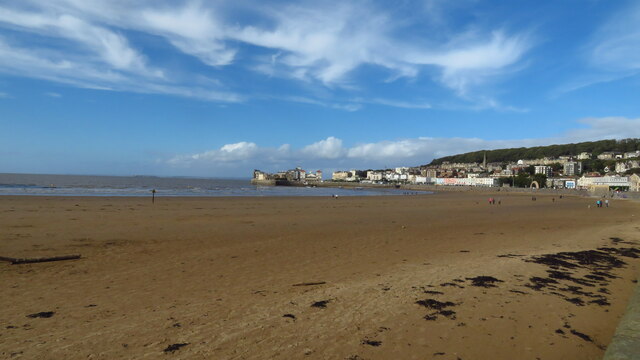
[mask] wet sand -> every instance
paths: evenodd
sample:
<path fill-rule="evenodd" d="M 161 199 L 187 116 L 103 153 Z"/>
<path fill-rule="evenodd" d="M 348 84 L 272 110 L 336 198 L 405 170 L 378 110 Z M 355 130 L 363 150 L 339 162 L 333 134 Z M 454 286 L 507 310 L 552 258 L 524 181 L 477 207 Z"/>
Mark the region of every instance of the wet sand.
<path fill-rule="evenodd" d="M 47 359 L 137 359 L 142 358 L 217 359 L 600 359 L 636 285 L 640 258 L 640 203 L 614 201 L 611 208 L 588 208 L 593 199 L 567 197 L 553 201 L 551 196 L 499 195 L 502 205 L 487 205 L 488 194 L 449 193 L 436 195 L 334 198 L 159 198 L 154 205 L 146 198 L 78 198 L 0 197 L 0 256 L 31 257 L 82 254 L 81 260 L 15 265 L 0 261 L 0 358 Z"/>

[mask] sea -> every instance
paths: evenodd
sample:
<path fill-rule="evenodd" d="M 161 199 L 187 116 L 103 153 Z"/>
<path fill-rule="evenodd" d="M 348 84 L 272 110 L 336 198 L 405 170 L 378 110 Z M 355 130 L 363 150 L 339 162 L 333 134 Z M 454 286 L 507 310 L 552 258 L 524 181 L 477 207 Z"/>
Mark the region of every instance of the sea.
<path fill-rule="evenodd" d="M 397 195 L 408 194 L 407 190 L 393 189 L 305 187 L 271 186 L 260 186 L 252 185 L 249 179 L 236 179 L 172 177 L 138 176 L 105 176 L 71 175 L 17 174 L 0 173 L 0 195 L 69 196 L 151 196 L 152 190 L 156 190 L 155 196 L 172 196 L 217 197 L 252 196 L 256 197 L 287 196 L 362 196 Z"/>

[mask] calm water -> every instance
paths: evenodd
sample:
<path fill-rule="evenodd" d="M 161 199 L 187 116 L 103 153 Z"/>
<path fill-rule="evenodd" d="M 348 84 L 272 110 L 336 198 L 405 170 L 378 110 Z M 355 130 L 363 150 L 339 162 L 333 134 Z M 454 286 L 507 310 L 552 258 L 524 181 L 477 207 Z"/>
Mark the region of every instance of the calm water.
<path fill-rule="evenodd" d="M 178 178 L 140 176 L 126 177 L 104 176 L 52 175 L 17 174 L 0 174 L 0 195 L 81 196 L 150 196 L 151 189 L 156 189 L 156 196 L 330 196 L 335 194 L 344 196 L 400 195 L 406 192 L 402 190 L 388 189 L 364 189 L 360 190 L 333 188 L 278 187 L 251 185 L 248 179 L 224 179 Z"/>

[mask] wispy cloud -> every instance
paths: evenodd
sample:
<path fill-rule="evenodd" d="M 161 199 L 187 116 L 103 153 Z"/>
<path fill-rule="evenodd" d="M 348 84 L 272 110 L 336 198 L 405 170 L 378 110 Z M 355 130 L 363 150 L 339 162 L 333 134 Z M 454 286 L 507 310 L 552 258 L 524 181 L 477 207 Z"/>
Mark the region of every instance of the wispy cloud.
<path fill-rule="evenodd" d="M 591 61 L 593 65 L 612 70 L 640 70 L 640 53 L 638 50 L 640 47 L 640 5 L 636 2 L 631 2 L 630 6 L 616 13 L 604 24 L 598 29 L 593 38 L 591 45 Z"/>
<path fill-rule="evenodd" d="M 10 98 L 10 95 L 8 93 L 4 92 L 0 92 L 0 99 L 5 98 L 3 99 Z"/>
<path fill-rule="evenodd" d="M 477 87 L 518 69 L 524 56 L 533 45 L 530 37 L 500 28 L 447 31 L 437 38 L 406 39 L 399 35 L 418 25 L 396 17 L 373 1 L 341 2 L 304 2 L 293 4 L 236 4 L 224 2 L 158 2 L 146 0 L 132 2 L 116 1 L 108 4 L 91 1 L 67 0 L 53 0 L 45 2 L 26 0 L 20 4 L 0 5 L 0 25 L 13 30 L 59 41 L 60 47 L 34 46 L 26 41 L 3 39 L 4 54 L 16 50 L 17 54 L 0 61 L 0 70 L 81 86 L 126 91 L 138 91 L 190 96 L 218 101 L 239 101 L 242 97 L 219 85 L 192 91 L 185 91 L 194 84 L 178 80 L 170 70 L 155 64 L 140 45 L 134 46 L 127 36 L 128 32 L 134 31 L 162 38 L 182 53 L 196 58 L 216 72 L 231 67 L 258 71 L 273 77 L 285 77 L 299 81 L 317 83 L 328 88 L 357 89 L 359 80 L 354 71 L 368 65 L 391 72 L 380 81 L 396 81 L 401 78 L 427 77 L 441 84 L 466 100 L 476 102 L 470 94 Z M 430 105 L 377 99 L 372 102 L 384 105 L 426 110 Z M 247 52 L 251 48 L 260 48 L 260 53 L 273 52 L 266 56 Z M 351 111 L 357 108 L 355 104 L 347 104 L 343 109 Z M 316 105 L 327 106 L 327 102 L 318 100 Z M 71 67 L 81 69 L 77 72 L 69 71 Z M 20 65 L 20 59 L 28 59 L 26 63 Z"/>
<path fill-rule="evenodd" d="M 589 69 L 578 77 L 554 89 L 551 95 L 555 97 L 594 85 L 616 81 L 626 78 L 637 76 L 640 72 L 640 22 L 640 4 L 631 1 L 630 4 L 615 12 L 603 23 L 599 25 L 585 45 L 582 53 Z"/>

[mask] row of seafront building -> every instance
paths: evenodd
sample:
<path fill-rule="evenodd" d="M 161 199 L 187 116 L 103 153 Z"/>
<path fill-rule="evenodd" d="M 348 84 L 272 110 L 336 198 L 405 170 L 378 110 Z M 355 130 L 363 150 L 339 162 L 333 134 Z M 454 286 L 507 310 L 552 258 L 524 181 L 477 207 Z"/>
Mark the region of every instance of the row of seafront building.
<path fill-rule="evenodd" d="M 560 156 L 556 158 L 546 158 L 527 160 L 520 160 L 514 163 L 487 163 L 486 156 L 482 163 L 453 163 L 445 162 L 439 165 L 416 167 L 399 167 L 394 169 L 376 170 L 359 170 L 337 171 L 332 174 L 332 180 L 342 182 L 377 183 L 386 183 L 390 182 L 410 184 L 421 184 L 451 186 L 497 187 L 512 184 L 509 180 L 532 167 L 534 174 L 543 174 L 546 178 L 546 184 L 538 184 L 542 187 L 576 189 L 585 189 L 604 188 L 618 190 L 640 191 L 640 177 L 636 174 L 624 174 L 630 169 L 640 169 L 640 149 L 639 151 L 623 153 L 605 152 L 595 156 L 586 152 L 573 156 Z M 593 159 L 609 161 L 612 166 L 605 166 L 601 172 L 585 172 L 583 168 L 583 161 Z"/>
<path fill-rule="evenodd" d="M 631 169 L 640 169 L 640 151 L 618 154 L 607 151 L 594 157 L 600 160 L 606 160 L 613 165 L 604 167 L 601 172 L 584 172 L 583 161 L 593 158 L 591 154 L 583 153 L 573 156 L 560 156 L 556 158 L 545 158 L 529 160 L 520 160 L 514 163 L 487 163 L 486 156 L 482 163 L 453 163 L 445 162 L 439 165 L 415 167 L 399 167 L 392 169 L 335 171 L 332 175 L 332 182 L 347 182 L 367 184 L 419 184 L 445 186 L 461 186 L 488 187 L 509 186 L 517 175 L 531 169 L 536 174 L 543 174 L 546 178 L 546 184 L 537 184 L 542 187 L 591 190 L 604 189 L 640 191 L 640 176 L 636 174 L 624 174 Z M 298 167 L 290 170 L 270 174 L 259 170 L 254 170 L 252 182 L 256 184 L 281 185 L 312 185 L 323 181 L 322 171 L 308 172 Z"/>

